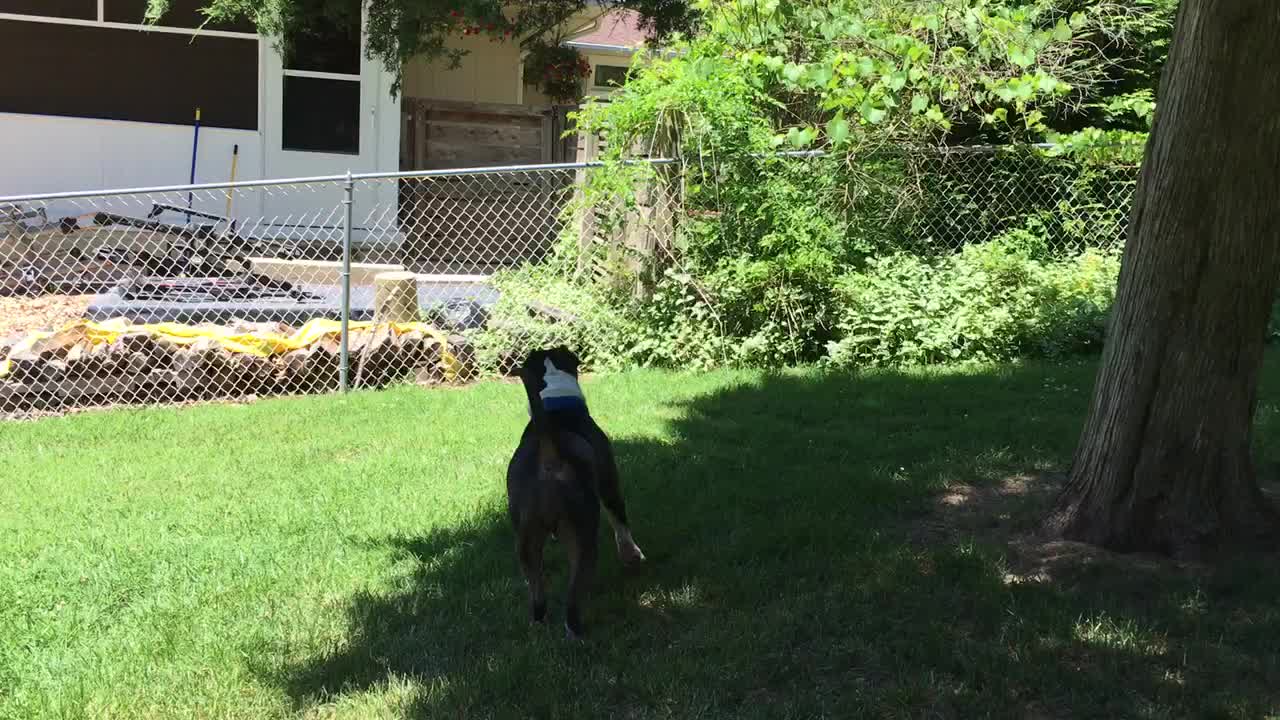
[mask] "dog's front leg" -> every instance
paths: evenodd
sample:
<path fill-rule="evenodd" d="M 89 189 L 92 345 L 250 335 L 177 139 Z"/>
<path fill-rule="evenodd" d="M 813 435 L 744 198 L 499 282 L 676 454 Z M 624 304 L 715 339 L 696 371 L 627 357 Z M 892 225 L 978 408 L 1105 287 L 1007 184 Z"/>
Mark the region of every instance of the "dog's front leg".
<path fill-rule="evenodd" d="M 521 529 L 517 541 L 517 552 L 522 571 L 525 577 L 529 594 L 530 619 L 537 624 L 545 621 L 547 609 L 547 604 L 543 570 L 543 548 L 546 535 L 527 527 Z"/>
<path fill-rule="evenodd" d="M 568 547 L 570 563 L 570 573 L 565 623 L 567 637 L 571 640 L 580 640 L 585 636 L 584 610 L 597 564 L 598 510 L 591 513 L 583 513 L 572 519 L 564 534 Z"/>

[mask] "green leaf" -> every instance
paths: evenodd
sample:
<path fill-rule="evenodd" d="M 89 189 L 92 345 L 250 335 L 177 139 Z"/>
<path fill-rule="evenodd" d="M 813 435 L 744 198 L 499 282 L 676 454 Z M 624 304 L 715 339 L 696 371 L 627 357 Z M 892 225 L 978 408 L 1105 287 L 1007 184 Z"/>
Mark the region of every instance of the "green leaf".
<path fill-rule="evenodd" d="M 783 70 L 783 75 L 786 80 L 793 85 L 797 85 L 804 76 L 807 68 L 803 65 L 798 65 L 794 63 L 787 63 Z"/>
<path fill-rule="evenodd" d="M 810 145 L 816 137 L 816 132 L 810 128 L 801 129 L 792 127 L 787 134 L 787 140 L 795 149 L 802 149 Z"/>
<path fill-rule="evenodd" d="M 844 144 L 848 139 L 850 132 L 850 127 L 848 122 L 842 115 L 838 115 L 829 122 L 826 127 L 827 134 L 833 144 L 838 146 Z"/>
<path fill-rule="evenodd" d="M 929 105 L 929 100 L 928 96 L 921 94 L 917 94 L 913 96 L 911 104 L 911 112 L 914 114 L 919 114 L 925 111 Z"/>
<path fill-rule="evenodd" d="M 894 92 L 899 91 L 907 85 L 908 77 L 907 72 L 899 70 L 894 72 L 889 76 L 887 84 Z"/>
<path fill-rule="evenodd" d="M 865 121 L 871 124 L 878 124 L 884 120 L 887 114 L 885 110 L 872 104 L 871 100 L 868 97 L 862 104 L 859 110 L 861 115 Z"/>
<path fill-rule="evenodd" d="M 1057 88 L 1058 84 L 1058 80 L 1051 76 L 1046 76 L 1039 77 L 1038 84 L 1038 89 L 1044 93 L 1053 93 Z"/>
<path fill-rule="evenodd" d="M 1072 29 L 1066 20 L 1059 20 L 1054 29 L 1053 36 L 1054 40 L 1061 42 L 1069 42 L 1072 38 Z"/>
<path fill-rule="evenodd" d="M 1069 22 L 1070 27 L 1075 30 L 1083 28 L 1088 23 L 1088 16 L 1083 12 L 1076 12 L 1071 15 Z"/>
<path fill-rule="evenodd" d="M 1035 63 L 1035 53 L 1031 50 L 1016 44 L 1011 43 L 1007 49 L 1007 56 L 1010 61 L 1016 65 L 1024 68 L 1029 67 Z"/>
<path fill-rule="evenodd" d="M 834 76 L 834 72 L 831 66 L 826 64 L 812 66 L 809 71 L 809 79 L 817 88 L 826 88 Z"/>
<path fill-rule="evenodd" d="M 769 70 L 773 72 L 777 72 L 781 70 L 785 63 L 784 58 L 774 55 L 764 56 L 763 62 L 764 66 Z"/>

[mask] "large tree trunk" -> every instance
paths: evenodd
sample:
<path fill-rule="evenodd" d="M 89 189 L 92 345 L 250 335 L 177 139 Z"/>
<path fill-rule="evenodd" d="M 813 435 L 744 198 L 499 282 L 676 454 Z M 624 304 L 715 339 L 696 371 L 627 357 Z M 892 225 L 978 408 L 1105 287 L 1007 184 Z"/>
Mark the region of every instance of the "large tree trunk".
<path fill-rule="evenodd" d="M 1124 551 L 1191 552 L 1237 543 L 1252 544 L 1276 542 L 1280 516 L 1259 490 L 1251 457 L 1251 434 L 1267 324 L 1280 277 L 1280 7 L 1278 0 L 1182 0 L 1169 60 L 1163 74 L 1157 114 L 1139 181 L 1109 334 L 1089 414 L 1067 485 L 1048 521 L 1050 529 L 1065 537 Z"/>

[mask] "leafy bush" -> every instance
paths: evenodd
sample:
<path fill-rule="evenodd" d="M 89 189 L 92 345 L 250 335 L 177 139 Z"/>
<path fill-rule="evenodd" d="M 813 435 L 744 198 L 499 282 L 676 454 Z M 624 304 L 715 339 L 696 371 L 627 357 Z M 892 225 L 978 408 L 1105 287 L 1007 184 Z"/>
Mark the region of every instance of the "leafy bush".
<path fill-rule="evenodd" d="M 1019 231 L 942 258 L 898 253 L 868 260 L 859 270 L 838 273 L 835 264 L 789 270 L 769 261 L 733 262 L 708 275 L 709 283 L 669 268 L 647 298 L 624 297 L 573 280 L 561 263 L 500 273 L 492 280 L 501 294 L 486 328 L 468 333 L 482 373 L 508 373 L 530 348 L 564 343 L 578 351 L 589 370 L 604 371 L 639 365 L 704 369 L 730 365 L 775 366 L 818 360 L 831 367 L 915 365 L 1038 357 L 1054 358 L 1100 350 L 1119 272 L 1119 251 L 1088 250 L 1065 258 L 1048 253 L 1042 238 Z M 796 316 L 772 315 L 764 309 L 792 307 Z M 745 297 L 768 298 L 772 305 L 749 301 Z"/>
<path fill-rule="evenodd" d="M 607 233 L 633 217 L 644 187 L 674 172 L 684 209 L 674 240 L 647 256 L 606 242 L 612 285 L 628 291 L 599 294 L 636 333 L 623 351 L 629 362 L 700 367 L 729 364 L 775 366 L 818 361 L 885 364 L 1063 354 L 1098 345 L 1114 279 L 1114 254 L 1079 251 L 1122 238 L 1132 180 L 1133 162 L 1117 163 L 1098 136 L 1073 134 L 1069 153 L 1017 148 L 996 153 L 939 152 L 938 144 L 1014 143 L 1043 137 L 1053 127 L 1075 131 L 1074 108 L 1106 92 L 1109 64 L 1098 49 L 1127 53 L 1142 26 L 1118 26 L 1154 10 L 1115 14 L 1110 7 L 1021 0 L 821 3 L 698 0 L 703 30 L 675 53 L 644 59 L 609 103 L 589 103 L 577 118 L 581 130 L 606 136 L 602 167 L 589 174 L 581 200 L 595 209 Z M 1124 102 L 1107 100 L 1117 114 L 1149 115 L 1154 97 L 1137 84 Z M 675 155 L 683 160 L 676 172 L 628 161 L 638 154 Z M 778 157 L 779 150 L 823 149 L 823 157 Z M 959 245 L 988 242 L 952 257 Z M 638 285 L 649 291 L 641 301 L 630 291 Z"/>
<path fill-rule="evenodd" d="M 560 273 L 536 266 L 496 273 L 490 281 L 500 294 L 498 302 L 491 308 L 487 325 L 484 329 L 469 331 L 466 335 L 476 352 L 476 362 L 481 374 L 507 374 L 534 348 L 564 344 L 577 352 L 586 368 L 597 371 L 615 369 L 627 365 L 630 355 L 629 350 L 638 332 L 623 316 L 602 299 L 594 288 L 573 282 Z"/>
<path fill-rule="evenodd" d="M 1046 258 L 1025 238 L 1005 239 L 968 247 L 956 255 L 937 260 L 899 253 L 870 261 L 865 269 L 847 275 L 840 281 L 841 315 L 838 325 L 840 338 L 829 344 L 826 364 L 842 367 L 872 365 L 925 364 L 964 361 L 995 361 L 1026 357 L 1055 357 L 1100 349 L 1104 337 L 1106 316 L 1113 300 L 1120 253 L 1091 250 L 1063 259 Z"/>
<path fill-rule="evenodd" d="M 640 309 L 647 321 L 661 323 L 663 304 L 669 304 L 668 336 L 686 338 L 675 347 L 686 351 L 679 364 L 704 364 L 696 355 L 714 352 L 730 364 L 781 365 L 814 360 L 831 333 L 835 297 L 832 291 L 841 269 L 860 256 L 846 219 L 838 209 L 814 199 L 828 196 L 837 176 L 820 162 L 756 161 L 761 173 L 753 178 L 742 177 L 733 201 L 712 219 L 687 223 L 681 235 L 679 262 L 660 279 L 648 307 Z M 705 337 L 704 328 L 715 330 L 724 344 L 707 339 L 690 346 L 693 336 Z"/>

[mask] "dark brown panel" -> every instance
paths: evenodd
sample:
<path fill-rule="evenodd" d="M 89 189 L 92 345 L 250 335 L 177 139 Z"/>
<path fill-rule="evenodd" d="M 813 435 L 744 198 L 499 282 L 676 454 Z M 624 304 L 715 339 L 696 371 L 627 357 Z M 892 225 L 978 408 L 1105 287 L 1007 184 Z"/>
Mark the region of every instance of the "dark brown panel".
<path fill-rule="evenodd" d="M 0 12 L 32 15 L 49 17 L 97 20 L 97 0 L 0 0 Z"/>
<path fill-rule="evenodd" d="M 0 68 L 39 68 L 41 72 L 15 72 L 5 75 L 0 100 L 0 112 L 86 117 L 175 124 L 192 124 L 196 107 L 202 108 L 205 126 L 256 130 L 258 113 L 258 40 L 185 35 L 181 34 L 0 20 Z"/>
<path fill-rule="evenodd" d="M 360 74 L 361 28 L 360 14 L 361 8 L 359 0 L 325 0 L 330 14 L 321 13 L 319 9 L 309 15 L 309 21 L 289 36 L 285 51 L 285 67 L 289 69 L 355 75 Z M 316 0 L 303 0 L 314 3 Z"/>
<path fill-rule="evenodd" d="M 207 18 L 198 10 L 208 5 L 211 0 L 171 0 L 169 10 L 160 20 L 158 24 L 163 26 L 183 28 L 199 28 Z M 104 0 L 105 20 L 112 22 L 138 24 L 144 21 L 147 0 Z M 210 23 L 205 29 L 252 33 L 256 32 L 252 22 L 245 20 L 238 20 L 231 23 Z"/>
<path fill-rule="evenodd" d="M 360 145 L 360 81 L 286 76 L 284 80 L 282 142 L 283 149 L 344 154 L 358 154 Z"/>

